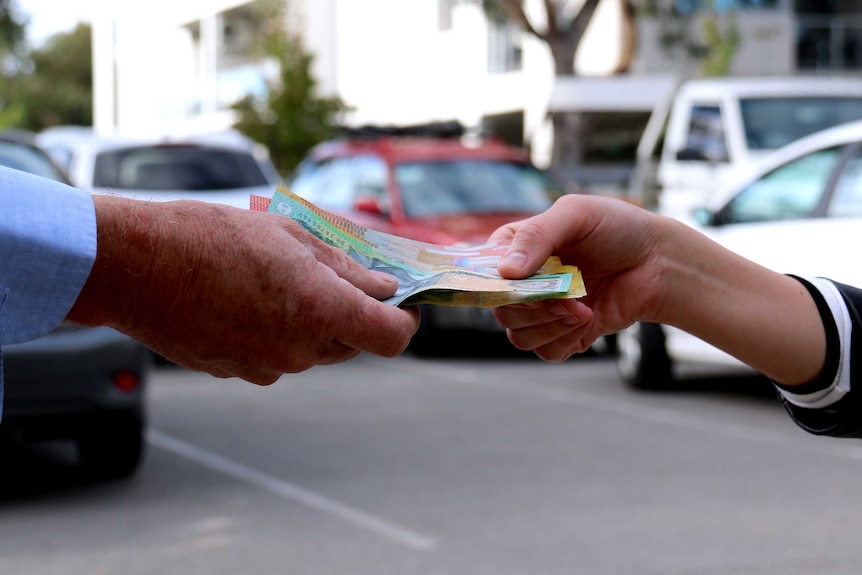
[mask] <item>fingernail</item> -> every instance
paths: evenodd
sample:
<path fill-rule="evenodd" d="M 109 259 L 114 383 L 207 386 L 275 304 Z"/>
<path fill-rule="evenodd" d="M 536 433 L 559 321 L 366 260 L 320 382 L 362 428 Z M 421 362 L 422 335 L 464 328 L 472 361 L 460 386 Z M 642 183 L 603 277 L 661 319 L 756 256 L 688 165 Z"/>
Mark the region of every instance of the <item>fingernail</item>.
<path fill-rule="evenodd" d="M 566 325 L 571 326 L 575 326 L 580 325 L 581 321 L 578 318 L 570 316 L 562 320 L 563 324 Z"/>
<path fill-rule="evenodd" d="M 522 268 L 526 265 L 528 260 L 527 256 L 524 252 L 518 251 L 511 251 L 505 255 L 502 262 L 509 266 L 517 268 Z"/>
<path fill-rule="evenodd" d="M 398 282 L 397 278 L 387 273 L 376 270 L 370 270 L 373 275 L 384 281 L 388 284 L 397 284 Z"/>

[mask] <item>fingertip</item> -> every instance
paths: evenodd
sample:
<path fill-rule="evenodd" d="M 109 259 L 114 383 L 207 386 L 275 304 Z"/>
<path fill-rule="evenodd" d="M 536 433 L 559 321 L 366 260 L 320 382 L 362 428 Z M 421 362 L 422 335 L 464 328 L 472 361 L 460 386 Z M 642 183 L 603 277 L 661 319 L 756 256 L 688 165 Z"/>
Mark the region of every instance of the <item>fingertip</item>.
<path fill-rule="evenodd" d="M 527 267 L 529 260 L 527 254 L 523 251 L 515 249 L 510 249 L 501 260 L 498 265 L 498 271 L 501 276 L 515 279 L 524 277 L 530 273 Z"/>
<path fill-rule="evenodd" d="M 368 270 L 383 283 L 387 285 L 391 285 L 396 289 L 398 285 L 398 281 L 396 277 L 388 273 L 376 270 Z"/>
<path fill-rule="evenodd" d="M 528 259 L 527 255 L 524 251 L 513 249 L 508 251 L 501 261 L 501 263 L 512 269 L 522 269 L 527 265 Z"/>
<path fill-rule="evenodd" d="M 592 309 L 584 303 L 578 300 L 573 300 L 574 302 L 572 306 L 573 307 L 572 311 L 572 315 L 580 319 L 582 323 L 586 323 L 592 321 L 594 317 L 594 313 Z"/>
<path fill-rule="evenodd" d="M 395 307 L 402 314 L 405 332 L 407 333 L 407 340 L 411 339 L 416 333 L 420 326 L 420 314 L 418 306 L 410 306 L 405 308 Z"/>
<path fill-rule="evenodd" d="M 374 279 L 377 283 L 377 287 L 372 295 L 377 299 L 386 299 L 393 296 L 397 292 L 399 285 L 398 279 L 393 275 L 383 272 L 375 270 L 369 270 Z"/>
<path fill-rule="evenodd" d="M 420 317 L 418 307 L 401 308 L 379 302 L 374 302 L 369 310 L 372 316 L 368 318 L 369 325 L 375 326 L 373 330 L 377 335 L 376 341 L 368 351 L 384 357 L 394 357 L 403 353 L 409 345 L 412 338 L 420 328 Z"/>
<path fill-rule="evenodd" d="M 542 226 L 536 222 L 542 216 L 537 216 L 522 223 L 515 232 L 508 249 L 498 265 L 498 270 L 502 276 L 517 279 L 525 277 L 537 271 L 551 254 L 554 245 L 546 236 Z"/>

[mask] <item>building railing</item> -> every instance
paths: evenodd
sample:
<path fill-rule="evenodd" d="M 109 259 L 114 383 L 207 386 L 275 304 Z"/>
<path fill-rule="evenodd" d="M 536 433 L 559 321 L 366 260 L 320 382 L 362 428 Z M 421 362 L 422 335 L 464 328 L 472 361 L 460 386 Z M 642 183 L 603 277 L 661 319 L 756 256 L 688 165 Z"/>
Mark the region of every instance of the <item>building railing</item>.
<path fill-rule="evenodd" d="M 862 70 L 862 15 L 832 15 L 796 14 L 796 36 L 795 40 L 797 69 L 801 71 L 843 71 Z"/>

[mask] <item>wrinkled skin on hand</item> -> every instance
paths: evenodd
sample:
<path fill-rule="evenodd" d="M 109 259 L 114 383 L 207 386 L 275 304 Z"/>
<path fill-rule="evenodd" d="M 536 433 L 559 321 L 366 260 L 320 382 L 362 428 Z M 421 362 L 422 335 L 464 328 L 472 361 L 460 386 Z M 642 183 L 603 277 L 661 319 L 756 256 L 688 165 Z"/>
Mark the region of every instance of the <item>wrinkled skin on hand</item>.
<path fill-rule="evenodd" d="M 585 351 L 600 336 L 616 332 L 653 313 L 661 287 L 660 269 L 656 262 L 655 240 L 650 213 L 620 200 L 584 195 L 563 196 L 545 213 L 500 227 L 490 239 L 513 246 L 498 268 L 503 277 L 522 278 L 534 272 L 551 254 L 558 255 L 565 264 L 578 265 L 583 276 L 589 294 L 580 300 L 551 300 L 501 307 L 494 310 L 495 318 L 506 328 L 509 339 L 518 349 L 531 350 L 546 361 L 562 361 L 574 354 Z"/>
<path fill-rule="evenodd" d="M 379 302 L 395 293 L 397 285 L 395 278 L 369 271 L 342 252 L 321 242 L 292 220 L 277 215 L 191 201 L 145 202 L 107 196 L 95 196 L 98 232 L 98 252 L 92 273 L 67 318 L 82 325 L 108 325 L 137 339 L 161 355 L 181 365 L 220 377 L 238 377 L 257 384 L 270 384 L 283 374 L 302 371 L 318 364 L 331 364 L 351 359 L 363 351 L 389 357 L 402 353 L 418 327 L 418 314 Z"/>

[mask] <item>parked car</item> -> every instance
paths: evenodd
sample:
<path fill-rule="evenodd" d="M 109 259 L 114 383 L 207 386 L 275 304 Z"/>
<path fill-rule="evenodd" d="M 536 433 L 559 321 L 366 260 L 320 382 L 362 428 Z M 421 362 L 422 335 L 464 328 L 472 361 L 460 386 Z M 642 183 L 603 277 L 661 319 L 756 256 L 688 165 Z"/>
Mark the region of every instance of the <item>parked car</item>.
<path fill-rule="evenodd" d="M 652 207 L 666 215 L 688 218 L 691 210 L 707 202 L 712 194 L 719 193 L 741 172 L 753 168 L 764 157 L 795 140 L 831 127 L 862 119 L 862 79 L 847 77 L 792 77 L 726 78 L 693 79 L 682 84 L 670 98 L 657 105 L 645 129 L 637 150 L 637 164 L 632 177 L 630 193 Z"/>
<path fill-rule="evenodd" d="M 0 165 L 68 184 L 69 181 L 61 167 L 36 144 L 32 133 L 24 130 L 9 129 L 0 132 Z"/>
<path fill-rule="evenodd" d="M 852 254 L 862 242 L 862 122 L 854 122 L 814 134 L 782 148 L 764 160 L 757 170 L 726 191 L 709 205 L 697 210 L 689 223 L 725 247 L 778 272 L 804 276 L 819 276 L 862 287 L 862 266 Z M 618 367 L 621 378 L 630 385 L 641 388 L 665 387 L 681 374 L 680 367 L 696 367 L 701 374 L 754 373 L 731 356 L 680 330 L 665 325 L 638 323 L 618 334 Z"/>
<path fill-rule="evenodd" d="M 73 185 L 81 187 L 76 180 L 77 165 L 86 154 L 85 149 L 90 146 L 105 138 L 97 138 L 95 132 L 92 127 L 69 125 L 49 127 L 34 135 L 34 142 L 53 159 L 56 164 L 60 166 Z"/>
<path fill-rule="evenodd" d="M 502 224 L 542 212 L 564 192 L 562 185 L 531 164 L 526 152 L 497 140 L 470 138 L 458 123 L 442 123 L 422 126 L 402 127 L 366 127 L 346 131 L 342 137 L 321 144 L 312 149 L 287 183 L 294 193 L 325 209 L 342 215 L 368 228 L 421 241 L 444 245 L 476 244 L 486 241 L 489 234 Z M 445 330 L 501 331 L 489 310 L 466 307 L 423 306 L 420 332 L 413 338 L 412 349 L 420 353 L 434 353 L 442 343 L 438 332 Z"/>
<path fill-rule="evenodd" d="M 248 209 L 250 195 L 271 196 L 282 180 L 272 163 L 265 147 L 235 131 L 189 137 L 147 140 L 105 137 L 84 129 L 68 126 L 49 129 L 38 135 L 38 142 L 67 165 L 73 184 L 89 191 L 157 201 L 184 199 L 193 199 L 230 205 Z"/>
<path fill-rule="evenodd" d="M 25 441 L 36 441 L 52 439 L 72 440 L 76 444 L 81 468 L 90 476 L 101 479 L 114 479 L 130 476 L 138 467 L 144 451 L 144 431 L 146 420 L 145 391 L 153 354 L 142 344 L 108 327 L 90 328 L 63 324 L 46 335 L 33 341 L 3 347 L 5 393 L 0 433 Z M 32 135 L 21 132 L 0 133 L 0 164 L 65 183 L 69 183 L 62 171 L 34 142 Z"/>

